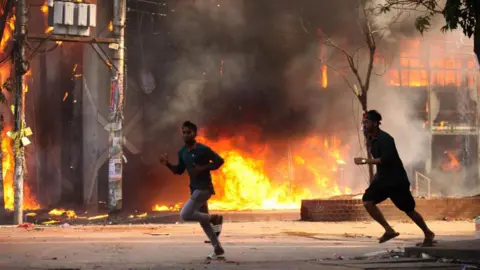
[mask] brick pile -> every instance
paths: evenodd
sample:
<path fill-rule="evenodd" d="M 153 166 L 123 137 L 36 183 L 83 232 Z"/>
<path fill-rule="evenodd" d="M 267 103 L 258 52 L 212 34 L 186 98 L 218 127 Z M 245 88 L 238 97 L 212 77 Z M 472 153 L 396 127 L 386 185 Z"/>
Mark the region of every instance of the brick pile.
<path fill-rule="evenodd" d="M 361 200 L 353 199 L 345 199 L 343 200 L 303 200 L 301 206 L 301 219 L 305 221 L 359 221 L 372 220 L 364 208 Z M 416 199 L 417 211 L 421 213 L 426 220 L 455 219 L 472 219 L 476 216 L 480 216 L 480 197 L 472 197 L 468 198 L 450 198 L 428 199 Z M 390 200 L 387 200 L 378 206 L 388 220 L 408 220 L 407 216 L 396 208 Z"/>

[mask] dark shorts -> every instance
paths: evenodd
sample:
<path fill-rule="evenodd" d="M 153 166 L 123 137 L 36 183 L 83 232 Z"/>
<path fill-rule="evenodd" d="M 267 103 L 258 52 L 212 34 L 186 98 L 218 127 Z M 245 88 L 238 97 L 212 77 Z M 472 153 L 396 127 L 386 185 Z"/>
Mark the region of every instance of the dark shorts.
<path fill-rule="evenodd" d="M 416 206 L 415 201 L 409 189 L 409 185 L 389 186 L 385 186 L 372 184 L 365 192 L 362 199 L 364 201 L 370 201 L 378 204 L 390 198 L 391 200 L 397 208 L 404 212 L 410 212 L 414 211 Z"/>

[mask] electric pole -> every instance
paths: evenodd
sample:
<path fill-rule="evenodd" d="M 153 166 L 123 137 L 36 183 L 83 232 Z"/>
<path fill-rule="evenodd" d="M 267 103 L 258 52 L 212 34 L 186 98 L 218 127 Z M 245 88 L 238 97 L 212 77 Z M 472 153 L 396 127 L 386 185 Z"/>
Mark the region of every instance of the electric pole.
<path fill-rule="evenodd" d="M 113 50 L 112 65 L 113 65 L 110 95 L 109 130 L 110 131 L 109 138 L 110 147 L 109 150 L 109 197 L 108 206 L 110 211 L 113 211 L 122 209 L 122 197 L 123 151 L 124 136 L 123 135 L 123 118 L 125 75 L 125 38 L 126 6 L 126 0 L 114 0 L 114 14 L 113 23 L 114 37 L 118 39 L 118 43 L 109 47 Z"/>
<path fill-rule="evenodd" d="M 28 69 L 28 64 L 25 58 L 25 45 L 24 47 L 27 29 L 27 17 L 26 0 L 16 0 L 16 22 L 14 40 L 14 52 L 15 76 L 14 116 L 15 118 L 14 129 L 14 146 L 15 164 L 14 187 L 14 224 L 23 224 L 23 204 L 24 170 L 24 147 L 22 143 L 24 129 L 25 117 L 24 103 L 25 101 L 24 84 L 25 86 L 24 77 Z"/>

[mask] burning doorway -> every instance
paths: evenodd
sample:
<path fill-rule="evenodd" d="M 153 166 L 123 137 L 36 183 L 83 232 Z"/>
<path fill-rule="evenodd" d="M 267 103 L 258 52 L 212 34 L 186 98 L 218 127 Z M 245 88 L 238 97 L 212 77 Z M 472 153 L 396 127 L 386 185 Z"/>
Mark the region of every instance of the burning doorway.
<path fill-rule="evenodd" d="M 432 192 L 445 196 L 462 196 L 467 195 L 478 186 L 478 164 L 478 153 L 476 136 L 454 135 L 450 136 L 434 136 L 432 147 L 432 174 L 434 175 L 432 185 Z"/>

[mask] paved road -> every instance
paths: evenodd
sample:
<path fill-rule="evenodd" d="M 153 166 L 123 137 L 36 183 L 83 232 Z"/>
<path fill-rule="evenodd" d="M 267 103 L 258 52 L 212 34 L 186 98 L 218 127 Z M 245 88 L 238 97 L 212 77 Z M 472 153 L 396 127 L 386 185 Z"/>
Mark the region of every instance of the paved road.
<path fill-rule="evenodd" d="M 0 228 L 0 269 L 334 269 L 345 269 L 331 266 L 321 268 L 319 260 L 336 255 L 348 257 L 360 256 L 370 252 L 412 245 L 421 240 L 421 232 L 412 223 L 396 223 L 394 228 L 403 234 L 397 240 L 381 245 L 377 244 L 376 239 L 381 233 L 380 226 L 370 222 L 320 223 L 296 222 L 253 222 L 249 223 L 226 223 L 222 237 L 227 254 L 227 260 L 223 262 L 206 262 L 204 258 L 211 251 L 211 247 L 203 242 L 206 238 L 202 234 L 201 228 L 194 224 L 115 226 L 83 226 L 64 228 L 59 226 L 41 227 L 26 230 L 21 228 L 7 227 Z M 431 222 L 430 226 L 437 234 L 440 240 L 456 240 L 473 238 L 474 222 Z"/>

